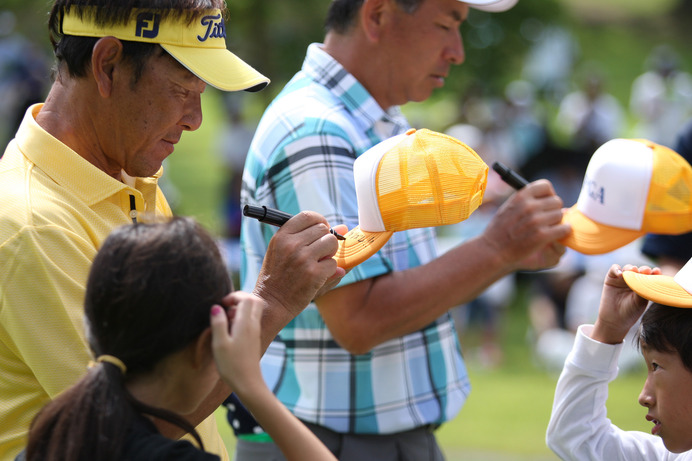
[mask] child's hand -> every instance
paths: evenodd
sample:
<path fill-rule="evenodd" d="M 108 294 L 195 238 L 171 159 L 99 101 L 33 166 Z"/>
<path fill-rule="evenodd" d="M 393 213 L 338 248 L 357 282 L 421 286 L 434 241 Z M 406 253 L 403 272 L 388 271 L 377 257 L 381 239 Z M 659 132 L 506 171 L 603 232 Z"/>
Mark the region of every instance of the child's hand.
<path fill-rule="evenodd" d="M 660 269 L 646 266 L 638 266 L 626 265 L 622 268 L 615 263 L 609 270 L 605 278 L 598 316 L 591 337 L 600 342 L 611 344 L 618 344 L 622 342 L 630 329 L 643 313 L 649 302 L 635 293 L 626 284 L 622 275 L 623 271 L 629 270 L 645 274 L 661 274 Z"/>
<path fill-rule="evenodd" d="M 262 300 L 254 295 L 242 292 L 235 292 L 230 295 L 231 306 L 228 315 L 221 306 L 215 305 L 211 310 L 212 350 L 221 377 L 232 389 L 240 395 L 247 390 L 264 384 L 259 365 L 260 355 L 260 336 L 261 320 L 264 304 Z M 229 319 L 233 320 L 229 332 Z"/>

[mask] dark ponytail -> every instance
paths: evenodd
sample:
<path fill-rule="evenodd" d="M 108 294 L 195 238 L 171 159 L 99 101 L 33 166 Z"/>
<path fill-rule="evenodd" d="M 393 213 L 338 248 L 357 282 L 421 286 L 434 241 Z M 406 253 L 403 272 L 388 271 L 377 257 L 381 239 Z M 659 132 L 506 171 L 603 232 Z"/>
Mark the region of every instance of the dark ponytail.
<path fill-rule="evenodd" d="M 106 355 L 118 358 L 126 369 L 125 373 L 114 363 L 104 362 L 93 365 L 85 377 L 46 406 L 36 417 L 31 427 L 27 449 L 27 460 L 114 461 L 121 459 L 125 439 L 134 419 L 141 413 L 175 424 L 193 435 L 202 449 L 201 441 L 191 424 L 178 415 L 164 409 L 151 407 L 133 398 L 125 386 L 130 378 L 149 373 L 163 358 L 184 348 L 197 338 L 209 325 L 209 309 L 233 289 L 229 276 L 215 240 L 193 219 L 179 217 L 163 223 L 129 225 L 116 229 L 106 240 L 94 260 L 87 284 L 85 307 L 88 340 L 95 357 Z"/>
<path fill-rule="evenodd" d="M 121 370 L 107 363 L 90 368 L 86 376 L 41 410 L 32 424 L 29 441 L 26 452 L 27 460 L 81 460 L 94 459 L 105 460 L 118 459 L 127 430 L 134 416 L 134 409 L 125 401 Z M 111 423 L 118 420 L 118 424 Z"/>

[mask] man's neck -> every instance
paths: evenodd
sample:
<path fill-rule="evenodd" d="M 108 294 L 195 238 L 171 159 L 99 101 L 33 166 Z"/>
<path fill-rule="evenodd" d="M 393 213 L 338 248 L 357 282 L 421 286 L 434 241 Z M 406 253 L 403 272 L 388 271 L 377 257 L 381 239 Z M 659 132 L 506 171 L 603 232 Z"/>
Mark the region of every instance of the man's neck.
<path fill-rule="evenodd" d="M 369 46 L 356 34 L 352 33 L 347 35 L 328 32 L 325 38 L 322 49 L 326 52 L 342 65 L 349 73 L 355 77 L 358 81 L 378 103 L 382 109 L 386 111 L 391 106 L 384 97 L 386 93 L 380 90 L 381 88 L 377 64 L 381 58 L 376 54 L 377 48 Z"/>
<path fill-rule="evenodd" d="M 94 104 L 85 104 L 85 92 L 89 91 L 87 82 L 70 78 L 58 78 L 53 85 L 42 108 L 36 116 L 36 122 L 43 129 L 93 165 L 116 179 L 120 180 L 121 168 L 109 161 L 99 143 L 98 128 L 93 122 L 98 119 L 97 115 L 98 109 Z"/>

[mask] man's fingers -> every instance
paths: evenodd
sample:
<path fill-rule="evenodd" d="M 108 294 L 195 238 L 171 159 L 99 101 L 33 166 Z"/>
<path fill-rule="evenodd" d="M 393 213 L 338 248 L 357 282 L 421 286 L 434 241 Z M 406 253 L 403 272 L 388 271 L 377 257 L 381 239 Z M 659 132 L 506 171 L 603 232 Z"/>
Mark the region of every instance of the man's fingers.
<path fill-rule="evenodd" d="M 280 228 L 283 230 L 295 234 L 302 232 L 314 226 L 318 226 L 324 232 L 328 232 L 329 227 L 325 218 L 318 213 L 310 211 L 301 211 L 295 215 Z"/>
<path fill-rule="evenodd" d="M 343 236 L 348 232 L 348 227 L 344 224 L 341 224 L 331 227 L 338 233 Z"/>
<path fill-rule="evenodd" d="M 549 180 L 545 179 L 539 179 L 530 183 L 519 191 L 517 193 L 530 193 L 533 197 L 540 198 L 549 196 L 556 197 L 559 199 L 552 184 Z"/>

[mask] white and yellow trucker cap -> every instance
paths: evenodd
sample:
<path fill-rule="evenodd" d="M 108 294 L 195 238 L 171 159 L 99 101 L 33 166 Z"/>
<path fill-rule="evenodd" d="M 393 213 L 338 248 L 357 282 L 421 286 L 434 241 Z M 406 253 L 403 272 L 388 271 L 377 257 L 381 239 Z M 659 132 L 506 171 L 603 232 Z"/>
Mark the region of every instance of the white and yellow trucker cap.
<path fill-rule="evenodd" d="M 112 36 L 122 40 L 159 44 L 173 57 L 194 74 L 210 85 L 224 91 L 259 91 L 269 83 L 269 79 L 239 58 L 226 48 L 225 22 L 220 9 L 209 10 L 191 23 L 185 15 L 179 18 L 160 14 L 162 10 L 148 9 L 133 9 L 130 18 L 126 23 L 105 26 L 95 23 L 94 7 L 81 7 L 74 6 L 64 13 L 62 24 L 62 33 L 66 35 L 94 37 Z"/>
<path fill-rule="evenodd" d="M 412 129 L 405 133 L 385 140 L 374 146 L 357 158 L 354 164 L 354 177 L 357 197 L 359 224 L 345 235 L 346 239 L 339 241 L 339 248 L 334 257 L 340 267 L 348 269 L 359 264 L 377 252 L 396 231 L 452 224 L 465 220 L 482 202 L 487 180 L 488 168 L 481 158 L 467 145 L 451 136 L 425 129 L 418 130 Z"/>
<path fill-rule="evenodd" d="M 670 234 L 679 234 L 692 231 L 692 168 L 682 156 L 667 147 L 642 139 L 613 139 L 600 146 L 594 153 L 588 165 L 577 203 L 563 214 L 563 222 L 571 225 L 572 233 L 561 243 L 584 254 L 603 254 L 622 247 L 647 233 Z"/>
<path fill-rule="evenodd" d="M 491 12 L 500 12 L 508 10 L 514 6 L 519 0 L 459 0 L 475 9 Z"/>
<path fill-rule="evenodd" d="M 642 274 L 632 271 L 623 271 L 623 277 L 628 286 L 635 292 L 642 297 L 656 303 L 674 307 L 685 308 L 692 308 L 692 258 L 677 272 L 675 276 L 646 274 Z"/>

